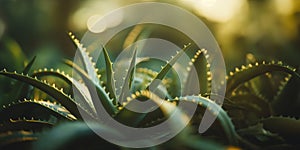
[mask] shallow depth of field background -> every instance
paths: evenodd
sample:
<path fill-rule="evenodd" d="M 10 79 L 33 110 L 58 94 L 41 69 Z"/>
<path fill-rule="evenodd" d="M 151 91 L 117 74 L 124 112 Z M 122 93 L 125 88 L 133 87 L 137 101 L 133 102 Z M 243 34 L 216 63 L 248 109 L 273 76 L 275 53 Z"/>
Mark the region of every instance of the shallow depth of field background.
<path fill-rule="evenodd" d="M 281 60 L 287 64 L 297 67 L 300 63 L 300 1 L 298 0 L 161 0 L 160 2 L 170 3 L 186 9 L 195 14 L 205 22 L 216 38 L 222 50 L 228 71 L 233 70 L 234 66 L 239 66 L 245 63 L 246 54 L 251 53 L 255 55 L 258 60 Z M 22 62 L 15 61 L 23 57 L 32 58 L 34 55 L 38 55 L 38 67 L 50 66 L 54 67 L 59 63 L 61 58 L 72 58 L 76 49 L 67 35 L 67 31 L 72 31 L 80 38 L 89 28 L 99 18 L 106 13 L 121 6 L 142 1 L 134 0 L 89 0 L 85 1 L 75 0 L 29 0 L 25 1 L 19 0 L 0 0 L 0 69 L 4 68 L 4 66 L 10 70 L 18 69 Z M 5 51 L 9 47 L 15 50 L 12 52 Z M 125 19 L 120 17 L 119 22 Z M 6 59 L 11 56 L 15 59 Z"/>

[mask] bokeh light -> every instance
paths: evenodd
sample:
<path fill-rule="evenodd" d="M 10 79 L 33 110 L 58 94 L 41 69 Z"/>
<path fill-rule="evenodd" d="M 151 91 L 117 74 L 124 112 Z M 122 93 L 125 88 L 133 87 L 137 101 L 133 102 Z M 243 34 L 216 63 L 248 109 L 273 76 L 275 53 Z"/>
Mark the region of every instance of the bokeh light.
<path fill-rule="evenodd" d="M 208 20 L 217 22 L 224 23 L 236 16 L 242 7 L 246 2 L 245 0 L 184 0 L 181 2 L 186 3 L 190 3 L 191 6 L 193 6 L 194 11 L 198 14 L 208 19 Z"/>
<path fill-rule="evenodd" d="M 41 0 L 29 0 L 28 4 L 19 0 L 11 1 L 5 0 L 0 2 L 0 38 L 8 37 L 17 41 L 29 57 L 34 54 L 33 52 L 49 46 L 71 57 L 73 56 L 72 45 L 66 37 L 66 32 L 72 31 L 81 36 L 88 30 L 92 32 L 97 33 L 113 28 L 127 19 L 120 16 L 108 19 L 112 20 L 101 25 L 94 26 L 97 21 L 107 13 L 122 6 L 140 2 L 149 1 L 162 2 L 177 5 L 195 14 L 205 22 L 215 36 L 223 52 L 228 69 L 245 63 L 245 57 L 247 53 L 252 53 L 257 57 L 272 60 L 282 60 L 292 65 L 296 65 L 300 63 L 299 59 L 296 57 L 300 55 L 298 42 L 300 39 L 300 1 L 298 0 L 171 0 L 102 0 L 89 0 L 85 1 L 75 0 L 68 0 L 64 1 L 54 0 L 50 2 Z M 127 32 L 118 38 L 126 39 Z M 167 34 L 161 36 L 167 37 Z M 178 21 L 182 20 L 178 17 Z M 123 43 L 118 44 L 123 46 Z"/>

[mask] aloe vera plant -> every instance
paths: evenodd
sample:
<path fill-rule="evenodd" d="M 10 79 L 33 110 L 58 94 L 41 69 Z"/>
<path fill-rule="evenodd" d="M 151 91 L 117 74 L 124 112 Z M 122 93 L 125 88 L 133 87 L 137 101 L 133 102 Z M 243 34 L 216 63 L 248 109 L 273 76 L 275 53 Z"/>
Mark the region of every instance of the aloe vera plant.
<path fill-rule="evenodd" d="M 73 76 L 57 69 L 41 69 L 29 74 L 34 58 L 21 73 L 4 70 L 0 71 L 0 75 L 17 80 L 25 86 L 22 93 L 33 93 L 25 96 L 21 94 L 18 98 L 26 99 L 17 99 L 11 103 L 3 106 L 0 113 L 0 148 L 6 148 L 21 147 L 26 146 L 37 149 L 46 148 L 51 149 L 84 148 L 79 144 L 93 141 L 89 148 L 99 147 L 122 148 L 107 142 L 96 135 L 84 124 L 82 116 L 88 117 L 91 122 L 99 120 L 100 111 L 95 107 L 94 103 L 101 103 L 110 116 L 119 122 L 128 126 L 144 128 L 157 125 L 169 118 L 169 110 L 177 109 L 178 103 L 189 103 L 197 105 L 197 109 L 187 128 L 180 134 L 172 140 L 164 144 L 158 146 L 158 148 L 222 149 L 234 147 L 249 148 L 276 148 L 297 147 L 295 139 L 289 138 L 299 134 L 299 120 L 287 117 L 278 116 L 282 115 L 294 117 L 300 117 L 286 112 L 278 106 L 287 100 L 285 96 L 289 91 L 291 82 L 298 82 L 299 75 L 294 68 L 285 65 L 281 62 L 252 62 L 248 65 L 237 68 L 226 77 L 227 89 L 223 107 L 218 104 L 211 97 L 211 83 L 212 77 L 209 68 L 210 64 L 206 60 L 207 56 L 207 50 L 203 49 L 196 52 L 190 60 L 189 66 L 186 70 L 187 76 L 183 89 L 188 89 L 193 82 L 195 77 L 191 74 L 191 66 L 195 66 L 200 88 L 200 93 L 189 93 L 181 96 L 179 80 L 172 68 L 182 54 L 189 50 L 189 45 L 186 46 L 166 63 L 162 63 L 162 68 L 158 71 L 144 67 L 158 60 L 149 59 L 136 64 L 137 54 L 135 50 L 123 81 L 121 87 L 116 86 L 113 64 L 107 50 L 102 47 L 105 70 L 98 70 L 88 52 L 74 35 L 70 33 L 71 38 L 79 50 L 82 64 L 76 64 L 69 59 L 63 62 L 76 70 Z M 165 102 L 157 110 L 147 113 L 138 113 L 125 108 L 128 106 L 135 107 L 135 101 L 142 101 L 147 99 L 155 102 L 161 99 Z M 213 115 L 217 115 L 217 120 L 209 130 L 201 136 L 195 133 L 206 108 Z M 118 136 L 113 130 L 100 124 L 92 124 L 98 129 Z M 156 92 L 149 90 L 154 87 Z M 154 82 L 161 79 L 161 83 Z M 58 141 L 55 136 L 60 136 Z M 162 98 L 158 95 L 166 95 Z"/>

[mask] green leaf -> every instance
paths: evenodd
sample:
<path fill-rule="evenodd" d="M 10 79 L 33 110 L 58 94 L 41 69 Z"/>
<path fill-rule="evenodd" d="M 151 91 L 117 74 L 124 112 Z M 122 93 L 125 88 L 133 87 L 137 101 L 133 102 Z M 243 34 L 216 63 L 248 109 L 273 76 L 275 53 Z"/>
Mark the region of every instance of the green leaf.
<path fill-rule="evenodd" d="M 5 123 L 0 124 L 0 134 L 1 132 L 14 131 L 18 131 L 22 130 L 31 131 L 42 131 L 43 129 L 52 127 L 54 125 L 51 122 L 34 119 L 33 118 L 31 119 L 19 119 L 13 120 L 15 119 L 11 119 L 7 122 L 3 122 Z"/>
<path fill-rule="evenodd" d="M 118 112 L 114 118 L 114 119 L 123 124 L 129 126 L 134 127 L 136 127 L 143 121 L 144 117 L 148 114 L 144 113 L 140 113 L 132 111 L 124 107 L 127 106 L 131 107 L 136 107 L 135 103 L 132 102 L 135 100 L 132 100 L 123 106 Z"/>
<path fill-rule="evenodd" d="M 39 71 L 34 73 L 32 76 L 36 76 L 38 78 L 45 76 L 55 76 L 65 81 L 68 85 L 72 86 L 73 91 L 75 94 L 77 98 L 75 100 L 82 106 L 89 110 L 94 110 L 91 112 L 95 112 L 95 108 L 94 108 L 92 100 L 90 96 L 90 93 L 86 90 L 88 90 L 86 86 L 73 78 L 57 69 L 58 70 L 49 69 L 51 70 L 39 70 Z"/>
<path fill-rule="evenodd" d="M 261 122 L 262 123 L 264 128 L 274 133 L 276 133 L 286 138 L 291 138 L 291 139 L 295 138 L 299 140 L 300 139 L 299 134 L 300 136 L 300 120 L 294 119 L 296 118 L 282 117 L 270 117 L 268 118 L 262 119 Z"/>
<path fill-rule="evenodd" d="M 124 41 L 123 45 L 123 49 L 125 49 L 136 42 L 143 39 L 147 39 L 150 35 L 151 34 L 153 29 L 152 28 L 148 26 L 149 27 L 145 27 L 145 25 L 143 24 L 138 24 L 134 26 L 132 30 L 128 33 L 128 35 Z M 141 46 L 140 48 L 142 48 Z"/>
<path fill-rule="evenodd" d="M 299 111 L 300 105 L 299 101 L 300 81 L 297 76 L 287 76 L 289 77 L 285 78 L 281 85 L 279 86 L 279 90 L 276 96 L 274 101 L 272 101 L 272 105 L 274 109 L 275 114 L 277 115 L 292 116 L 299 117 Z"/>
<path fill-rule="evenodd" d="M 133 79 L 135 71 L 136 64 L 137 50 L 138 49 L 134 49 L 133 58 L 132 56 L 131 62 L 128 69 L 126 70 L 128 70 L 125 79 L 124 77 L 123 85 L 121 91 L 121 92 L 118 98 L 120 103 L 122 104 L 124 102 L 125 98 L 129 96 L 130 88 L 131 85 L 134 80 Z"/>
<path fill-rule="evenodd" d="M 75 35 L 74 35 L 70 32 L 69 31 L 69 35 L 74 43 L 77 47 L 79 51 L 79 53 L 83 63 L 84 71 L 85 69 L 90 78 L 94 83 L 95 84 L 100 84 L 99 81 L 99 76 L 97 72 L 97 68 L 95 67 L 95 63 L 93 62 L 91 57 L 90 57 L 88 52 L 87 51 L 83 46 L 78 39 L 76 39 Z"/>
<path fill-rule="evenodd" d="M 53 116 L 58 119 L 77 120 L 66 108 L 58 104 L 49 101 L 37 100 L 28 100 L 24 99 L 26 100 L 15 102 L 11 103 L 13 104 L 4 105 L 2 111 L 1 109 L 0 118 L 1 122 L 9 120 L 12 118 L 24 118 L 22 117 L 29 118 L 36 118 L 46 120 L 51 120 L 51 116 Z M 57 119 L 54 119 L 52 123 L 56 123 Z"/>
<path fill-rule="evenodd" d="M 17 99 L 22 99 L 24 98 L 28 95 L 29 89 L 28 85 L 26 85 L 23 83 L 19 81 L 19 82 L 16 83 L 15 88 L 16 86 L 15 90 L 12 91 L 15 93 L 10 95 L 15 95 L 17 96 L 13 99 L 19 100 Z M 31 69 L 34 62 L 36 58 L 36 56 L 27 64 L 22 73 L 24 74 L 28 74 L 30 70 Z"/>
<path fill-rule="evenodd" d="M 189 47 L 192 44 L 187 44 L 189 45 L 185 45 L 184 48 L 173 57 L 172 58 L 160 71 L 148 86 L 146 89 L 149 90 L 151 87 L 154 91 L 156 89 L 159 84 L 158 80 L 159 81 L 163 80 L 163 79 L 166 75 L 168 72 L 176 62 L 185 52 Z"/>
<path fill-rule="evenodd" d="M 137 63 L 136 65 L 137 71 L 135 77 L 135 82 L 143 81 L 143 83 L 138 84 L 134 84 L 133 88 L 130 90 L 135 91 L 137 91 L 133 89 L 142 90 L 146 89 L 150 82 L 156 77 L 158 73 L 157 71 L 159 71 L 163 68 L 160 67 L 166 65 L 166 62 L 163 61 L 159 59 L 153 58 L 144 58 L 144 59 Z M 165 91 L 163 89 L 165 88 L 167 92 L 164 95 L 168 98 L 176 97 L 181 95 L 181 86 L 179 76 L 176 71 L 172 67 L 170 70 L 163 79 L 161 84 L 159 85 L 157 90 Z"/>
<path fill-rule="evenodd" d="M 270 105 L 267 100 L 261 98 L 253 94 L 247 93 L 239 93 L 229 98 L 233 104 L 231 105 L 240 106 L 244 108 L 243 112 L 244 111 L 246 113 L 253 113 L 253 112 L 260 115 L 261 117 L 265 117 L 271 115 L 272 113 L 272 109 Z M 228 111 L 233 108 L 231 108 L 229 107 Z"/>
<path fill-rule="evenodd" d="M 28 74 L 30 70 L 31 69 L 33 64 L 34 64 L 36 57 L 35 55 L 32 60 L 27 64 L 23 71 L 23 74 Z"/>
<path fill-rule="evenodd" d="M 236 68 L 236 72 L 230 72 L 230 76 L 228 77 L 227 84 L 227 90 L 226 95 L 231 95 L 234 90 L 241 84 L 246 82 L 256 77 L 264 74 L 269 72 L 273 72 L 277 71 L 284 72 L 297 76 L 299 79 L 300 77 L 300 75 L 294 71 L 296 70 L 287 66 L 283 66 L 280 62 L 278 63 L 273 63 L 275 62 L 269 63 L 264 63 L 264 62 L 261 64 L 256 63 L 255 65 L 250 64 L 246 67 L 244 66 L 243 65 L 241 69 Z"/>
<path fill-rule="evenodd" d="M 184 93 L 187 95 L 198 94 L 205 94 L 210 92 L 211 75 L 210 74 L 207 61 L 206 59 L 206 55 L 204 55 L 208 52 L 204 49 L 200 49 L 202 50 L 198 50 L 194 56 L 189 63 L 189 67 L 187 68 L 188 76 L 185 84 L 184 91 L 185 89 Z M 196 84 L 197 80 L 198 82 L 198 86 Z M 197 90 L 200 88 L 200 91 Z M 197 86 L 197 87 L 193 87 L 193 86 Z M 195 89 L 190 89 L 193 88 Z M 194 66 L 194 70 L 193 68 Z"/>
<path fill-rule="evenodd" d="M 81 114 L 78 112 L 84 113 L 88 115 L 91 115 L 87 112 L 69 96 L 68 96 L 64 93 L 58 89 L 54 86 L 52 86 L 46 83 L 46 81 L 44 82 L 38 80 L 29 76 L 15 73 L 3 71 L 1 71 L 0 74 L 23 82 L 31 85 L 41 90 L 46 93 L 52 97 L 57 101 L 63 105 L 65 107 L 73 114 L 78 118 L 81 118 Z"/>
<path fill-rule="evenodd" d="M 14 148 L 21 149 L 25 149 L 25 148 L 30 145 L 26 145 L 27 142 L 32 142 L 37 140 L 39 135 L 40 134 L 35 133 L 31 131 L 17 131 L 13 132 L 7 131 L 9 132 L 1 133 L 0 134 L 0 149 L 10 149 L 14 147 Z"/>
<path fill-rule="evenodd" d="M 271 143 L 272 145 L 282 143 L 284 142 L 283 138 L 273 132 L 269 132 L 271 131 L 265 129 L 261 123 L 259 123 L 257 124 L 252 126 L 246 127 L 248 128 L 239 129 L 237 132 L 241 135 L 247 137 L 252 137 L 259 141 L 261 145 L 262 144 Z"/>
<path fill-rule="evenodd" d="M 122 107 L 121 107 L 119 111 L 114 118 L 121 123 L 129 126 L 138 127 L 147 127 L 148 124 L 152 122 L 156 122 L 159 120 L 163 121 L 165 119 L 169 117 L 172 112 L 176 112 L 180 116 L 173 115 L 172 120 L 175 123 L 185 123 L 186 120 L 181 120 L 186 118 L 179 112 L 181 112 L 176 106 L 176 105 L 177 104 L 166 101 L 150 91 L 146 90 L 141 90 L 143 91 L 138 91 L 126 98 L 127 102 L 124 102 Z M 152 107 L 146 106 L 145 108 L 140 105 L 142 104 L 137 102 L 140 101 L 150 101 L 152 102 L 151 106 L 154 106 Z M 142 109 L 143 113 L 141 112 L 131 111 L 132 108 L 137 108 L 140 110 Z M 159 105 L 159 107 L 155 109 L 153 108 L 158 105 Z"/>
<path fill-rule="evenodd" d="M 226 111 L 223 110 L 221 106 L 220 106 L 210 99 L 199 96 L 184 96 L 186 97 L 182 97 L 175 99 L 175 101 L 182 102 L 192 102 L 197 104 L 208 109 L 213 115 L 218 115 L 216 116 L 223 128 L 225 133 L 226 133 L 227 138 L 230 143 L 230 144 L 237 145 L 238 141 L 238 137 L 239 138 L 235 130 L 235 127 L 231 120 L 231 119 L 226 112 Z"/>
<path fill-rule="evenodd" d="M 142 111 L 147 112 L 149 111 L 149 113 L 143 113 L 132 111 L 129 109 L 127 108 L 136 108 L 141 107 L 137 102 L 140 100 L 145 100 L 154 101 L 152 96 L 150 95 L 150 91 L 145 91 L 147 90 L 139 92 L 140 91 L 138 91 L 131 95 L 126 98 L 127 101 L 122 104 L 123 105 L 118 112 L 114 118 L 123 124 L 134 127 L 143 126 L 147 123 L 148 123 L 155 120 L 152 119 L 156 119 L 160 117 L 158 116 L 162 116 L 161 114 L 157 114 L 157 111 L 151 112 L 151 109 L 154 109 L 152 108 L 147 108 Z M 145 120 L 145 117 L 150 115 L 153 116 L 149 118 Z M 155 113 L 155 115 L 154 116 L 151 114 Z M 161 110 L 160 113 L 162 113 Z"/>
<path fill-rule="evenodd" d="M 74 68 L 74 69 L 80 76 L 86 85 L 90 94 L 91 95 L 94 106 L 98 106 L 98 101 L 96 100 L 100 99 L 101 102 L 106 110 L 110 115 L 114 115 L 116 113 L 117 109 L 115 105 L 113 103 L 109 96 L 104 89 L 105 88 L 98 84 L 95 84 L 90 78 L 79 66 L 75 64 L 71 61 L 65 60 L 65 63 L 70 66 Z"/>
<path fill-rule="evenodd" d="M 113 103 L 116 105 L 117 104 L 116 99 L 117 101 L 116 97 L 117 99 L 115 92 L 115 83 L 114 74 L 112 66 L 112 63 L 109 56 L 107 51 L 105 47 L 103 47 L 104 56 L 106 65 L 106 71 L 107 85 L 107 89 L 110 94 L 110 96 L 113 100 Z"/>

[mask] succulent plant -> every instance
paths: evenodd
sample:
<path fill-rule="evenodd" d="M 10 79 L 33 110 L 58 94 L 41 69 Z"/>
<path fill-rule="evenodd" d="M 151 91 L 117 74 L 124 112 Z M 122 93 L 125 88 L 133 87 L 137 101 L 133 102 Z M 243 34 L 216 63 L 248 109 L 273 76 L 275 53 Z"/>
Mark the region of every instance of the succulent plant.
<path fill-rule="evenodd" d="M 259 63 L 252 59 L 248 59 L 249 65 L 237 68 L 226 77 L 227 88 L 223 106 L 221 106 L 211 98 L 211 82 L 212 78 L 209 68 L 210 64 L 206 60 L 208 56 L 205 49 L 198 50 L 190 60 L 189 66 L 195 66 L 201 88 L 200 93 L 190 93 L 186 95 L 181 94 L 179 80 L 172 68 L 173 64 L 189 49 L 189 45 L 186 46 L 167 62 L 157 62 L 157 60 L 150 59 L 140 62 L 136 66 L 136 51 L 134 51 L 128 70 L 124 77 L 123 86 L 118 89 L 115 84 L 113 64 L 107 51 L 103 46 L 104 62 L 105 69 L 99 71 L 88 52 L 74 35 L 70 32 L 70 36 L 79 50 L 82 64 L 76 64 L 69 60 L 63 62 L 76 70 L 72 76 L 65 72 L 57 69 L 41 69 L 30 73 L 30 69 L 35 59 L 31 61 L 21 73 L 4 70 L 0 71 L 0 75 L 17 80 L 16 89 L 21 89 L 21 93 L 16 93 L 18 99 L 2 107 L 0 114 L 0 148 L 7 148 L 26 147 L 39 149 L 44 148 L 53 149 L 80 148 L 81 144 L 91 142 L 90 148 L 96 148 L 100 146 L 114 148 L 122 148 L 107 142 L 94 134 L 83 121 L 82 115 L 89 118 L 91 122 L 99 120 L 99 110 L 93 106 L 94 98 L 97 97 L 111 117 L 123 124 L 134 127 L 145 127 L 154 126 L 167 119 L 169 114 L 165 112 L 171 109 L 181 109 L 176 107 L 179 102 L 197 104 L 197 109 L 187 128 L 172 140 L 156 148 L 174 148 L 209 149 L 238 147 L 245 148 L 282 148 L 297 147 L 294 136 L 299 135 L 299 127 L 300 121 L 289 117 L 298 117 L 299 98 L 294 100 L 287 99 L 291 88 L 299 87 L 299 75 L 294 68 L 285 65 L 281 62 L 263 62 Z M 148 99 L 154 101 L 161 99 L 160 95 L 165 95 L 164 102 L 157 110 L 147 113 L 137 113 L 125 108 L 129 105 L 133 105 L 137 99 L 142 101 Z M 196 131 L 206 108 L 213 115 L 217 115 L 217 120 L 210 129 L 200 136 Z M 191 69 L 186 67 L 187 79 L 184 89 L 194 82 L 194 77 L 190 73 Z M 98 129 L 118 135 L 113 130 L 100 124 L 92 124 Z M 149 67 L 152 63 L 164 65 L 159 70 Z M 288 106 L 280 107 L 287 104 L 294 105 L 292 111 Z M 150 87 L 154 87 L 158 90 L 153 93 Z M 159 84 L 153 81 L 157 79 L 163 81 Z M 96 93 L 91 91 L 96 89 Z M 130 95 L 125 91 L 130 91 Z M 75 101 L 75 97 L 80 100 Z M 56 140 L 56 136 L 61 137 Z"/>

